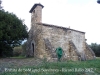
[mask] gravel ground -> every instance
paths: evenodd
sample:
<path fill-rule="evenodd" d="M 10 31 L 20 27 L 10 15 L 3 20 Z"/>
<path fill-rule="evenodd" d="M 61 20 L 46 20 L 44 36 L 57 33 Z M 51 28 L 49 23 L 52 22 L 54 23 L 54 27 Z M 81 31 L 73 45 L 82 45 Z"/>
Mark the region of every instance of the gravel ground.
<path fill-rule="evenodd" d="M 34 66 L 35 64 L 35 66 L 42 63 L 42 60 L 38 59 L 30 58 L 25 58 L 21 59 L 17 58 L 1 58 L 0 61 L 0 72 L 3 72 L 5 68 L 18 68 L 19 66 L 19 68 L 23 66 Z"/>

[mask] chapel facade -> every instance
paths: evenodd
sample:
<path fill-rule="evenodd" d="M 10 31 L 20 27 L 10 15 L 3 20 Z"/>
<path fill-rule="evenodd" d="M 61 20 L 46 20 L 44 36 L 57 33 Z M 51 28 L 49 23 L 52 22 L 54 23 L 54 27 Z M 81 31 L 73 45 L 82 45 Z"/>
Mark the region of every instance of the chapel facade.
<path fill-rule="evenodd" d="M 72 29 L 59 26 L 48 24 L 42 23 L 42 9 L 44 6 L 42 4 L 38 3 L 39 4 L 34 4 L 30 11 L 29 11 L 31 14 L 31 28 L 29 32 L 29 37 L 27 43 L 27 54 L 28 56 L 32 56 L 40 58 L 47 58 L 48 61 L 53 61 L 57 60 L 56 48 L 61 47 L 63 50 L 63 55 L 61 59 L 64 60 L 74 60 L 72 61 L 81 60 L 88 60 L 95 59 L 95 55 L 93 51 L 88 45 L 86 42 L 85 37 L 85 32 L 80 31 Z"/>

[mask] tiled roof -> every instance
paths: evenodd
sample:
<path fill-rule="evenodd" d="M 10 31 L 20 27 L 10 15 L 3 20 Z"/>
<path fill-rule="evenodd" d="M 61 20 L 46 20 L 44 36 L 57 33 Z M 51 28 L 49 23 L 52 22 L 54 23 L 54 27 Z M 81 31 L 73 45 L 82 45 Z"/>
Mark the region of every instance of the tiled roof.
<path fill-rule="evenodd" d="M 43 9 L 44 6 L 42 4 L 38 3 L 39 4 L 34 4 L 30 11 L 28 12 L 32 13 L 32 12 L 37 6 L 41 6 Z"/>

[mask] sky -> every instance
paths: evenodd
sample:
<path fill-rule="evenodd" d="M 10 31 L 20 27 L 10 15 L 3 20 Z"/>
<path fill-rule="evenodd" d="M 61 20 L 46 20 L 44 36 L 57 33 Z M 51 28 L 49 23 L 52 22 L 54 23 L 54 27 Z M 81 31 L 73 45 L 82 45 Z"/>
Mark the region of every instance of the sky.
<path fill-rule="evenodd" d="M 86 40 L 87 38 L 87 43 L 89 44 L 93 43 L 97 43 L 100 44 L 100 33 L 99 35 L 100 29 L 100 4 L 97 4 L 97 0 L 2 0 L 2 4 L 3 8 L 7 11 L 12 12 L 18 16 L 20 18 L 25 20 L 25 24 L 27 25 L 28 29 L 30 29 L 31 23 L 31 13 L 29 13 L 29 11 L 34 4 L 37 3 L 41 3 L 44 7 L 42 11 L 42 22 L 44 23 L 51 24 L 64 27 L 69 27 L 69 25 L 71 29 L 73 29 L 85 32 L 86 33 L 85 36 Z"/>

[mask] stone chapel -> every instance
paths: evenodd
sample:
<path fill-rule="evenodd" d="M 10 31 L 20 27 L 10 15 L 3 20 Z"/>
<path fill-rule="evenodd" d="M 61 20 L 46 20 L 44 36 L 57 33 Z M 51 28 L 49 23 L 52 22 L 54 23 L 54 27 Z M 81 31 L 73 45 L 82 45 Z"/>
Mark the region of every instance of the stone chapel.
<path fill-rule="evenodd" d="M 88 60 L 95 59 L 95 55 L 91 48 L 90 48 L 86 42 L 85 37 L 85 32 L 80 31 L 64 27 L 48 24 L 42 23 L 42 9 L 44 6 L 42 4 L 38 3 L 36 5 L 35 3 L 29 12 L 31 13 L 31 28 L 29 32 L 29 37 L 27 41 L 27 55 L 30 56 L 31 56 L 43 59 L 43 58 L 47 58 L 48 61 L 53 61 L 57 60 L 56 48 L 61 47 L 63 50 L 63 55 L 61 59 L 64 60 L 71 60 L 75 61 L 80 60 Z"/>

